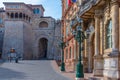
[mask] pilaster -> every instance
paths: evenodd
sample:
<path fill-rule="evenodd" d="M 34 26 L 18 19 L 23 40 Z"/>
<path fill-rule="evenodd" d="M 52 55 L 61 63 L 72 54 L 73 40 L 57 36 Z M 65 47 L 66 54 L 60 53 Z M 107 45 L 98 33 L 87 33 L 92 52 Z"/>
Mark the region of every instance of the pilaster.
<path fill-rule="evenodd" d="M 120 60 L 119 45 L 119 6 L 118 2 L 119 4 L 118 0 L 111 0 L 111 12 L 112 26 L 112 51 L 108 55 L 104 57 L 104 79 L 107 80 L 120 80 Z"/>
<path fill-rule="evenodd" d="M 98 10 L 100 9 L 96 10 L 95 11 L 95 48 L 94 61 L 94 68 L 93 72 L 94 76 L 103 76 L 103 59 L 101 55 L 100 54 L 100 19 L 102 14 L 102 10 Z"/>
<path fill-rule="evenodd" d="M 112 20 L 112 44 L 113 42 L 112 47 L 112 51 L 110 55 L 108 55 L 112 57 L 113 56 L 118 56 L 119 54 L 119 33 L 118 35 L 119 31 L 119 5 L 117 1 L 118 0 L 112 0 L 111 5 L 112 5 L 111 8 L 112 16 L 111 14 Z"/>

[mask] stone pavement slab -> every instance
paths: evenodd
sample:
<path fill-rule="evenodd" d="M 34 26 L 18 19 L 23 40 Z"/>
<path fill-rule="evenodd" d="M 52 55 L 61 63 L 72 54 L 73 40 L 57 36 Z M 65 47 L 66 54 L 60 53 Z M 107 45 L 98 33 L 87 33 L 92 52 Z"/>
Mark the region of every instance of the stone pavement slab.
<path fill-rule="evenodd" d="M 63 76 L 64 75 L 62 75 L 58 73 L 52 68 L 51 61 L 49 60 L 37 60 L 31 61 L 27 60 L 29 61 L 25 60 L 27 61 L 21 61 L 18 63 L 11 62 L 10 64 L 10 62 L 6 62 L 1 65 L 0 68 L 0 80 L 72 80 L 68 78 Z"/>
<path fill-rule="evenodd" d="M 69 80 L 75 80 L 75 72 L 66 72 L 68 71 L 62 72 L 60 70 L 60 66 L 57 65 L 56 61 L 52 61 L 52 63 L 51 61 L 52 65 L 56 72 L 57 72 L 69 78 L 71 79 Z"/>

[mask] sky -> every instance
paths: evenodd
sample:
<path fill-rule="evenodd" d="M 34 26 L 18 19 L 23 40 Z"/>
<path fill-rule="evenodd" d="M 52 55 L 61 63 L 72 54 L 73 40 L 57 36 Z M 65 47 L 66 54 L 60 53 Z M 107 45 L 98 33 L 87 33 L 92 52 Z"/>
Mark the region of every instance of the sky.
<path fill-rule="evenodd" d="M 50 16 L 56 19 L 61 19 L 62 14 L 61 16 L 62 13 L 61 10 L 62 12 L 61 7 L 61 0 L 0 0 L 0 7 L 4 7 L 3 2 L 23 2 L 27 4 L 42 4 L 45 10 L 44 15 L 45 16 Z"/>

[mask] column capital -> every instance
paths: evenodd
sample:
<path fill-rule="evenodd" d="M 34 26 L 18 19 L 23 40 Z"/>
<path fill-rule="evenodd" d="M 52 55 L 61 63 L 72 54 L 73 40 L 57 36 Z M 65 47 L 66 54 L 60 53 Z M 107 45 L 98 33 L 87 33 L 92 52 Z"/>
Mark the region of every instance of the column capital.
<path fill-rule="evenodd" d="M 111 2 L 118 2 L 118 0 L 111 0 Z"/>
<path fill-rule="evenodd" d="M 101 9 L 97 9 L 96 11 L 95 9 L 95 16 L 93 17 L 97 18 L 95 17 L 100 18 L 101 18 L 103 14 L 103 11 Z"/>
<path fill-rule="evenodd" d="M 118 5 L 118 0 L 111 0 L 111 4 L 114 5 Z"/>

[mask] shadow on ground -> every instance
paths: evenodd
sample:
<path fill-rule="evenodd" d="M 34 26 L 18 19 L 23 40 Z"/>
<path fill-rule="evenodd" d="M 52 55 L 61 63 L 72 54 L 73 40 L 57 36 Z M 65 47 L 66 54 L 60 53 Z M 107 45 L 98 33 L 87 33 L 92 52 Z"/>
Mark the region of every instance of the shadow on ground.
<path fill-rule="evenodd" d="M 25 74 L 21 72 L 14 71 L 10 69 L 0 67 L 0 80 L 3 79 L 13 79 L 13 78 L 17 80 L 18 79 L 24 79 L 26 77 L 24 76 Z M 9 73 L 8 74 L 8 72 L 9 72 Z"/>

